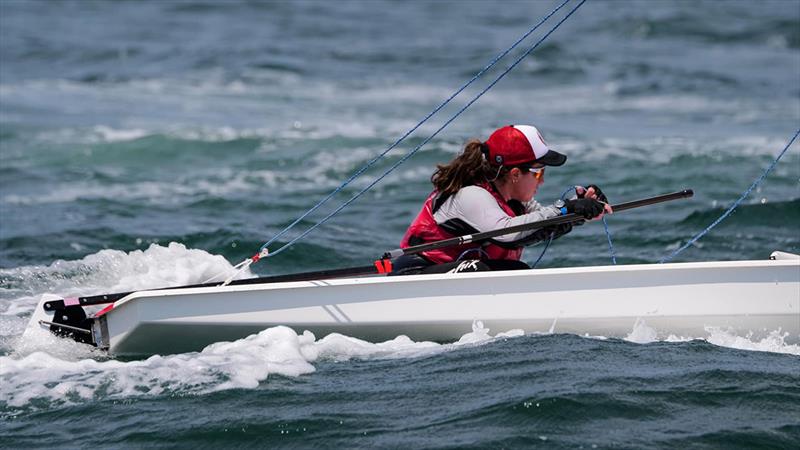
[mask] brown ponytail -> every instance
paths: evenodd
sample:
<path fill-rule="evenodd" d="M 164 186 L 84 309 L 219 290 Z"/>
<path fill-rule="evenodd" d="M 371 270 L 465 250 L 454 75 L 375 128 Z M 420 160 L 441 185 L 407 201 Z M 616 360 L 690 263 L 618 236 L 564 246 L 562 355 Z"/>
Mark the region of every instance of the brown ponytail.
<path fill-rule="evenodd" d="M 463 187 L 492 180 L 497 176 L 498 166 L 491 166 L 486 160 L 483 153 L 487 150 L 482 142 L 478 140 L 470 140 L 465 146 L 463 151 L 447 165 L 438 165 L 430 180 L 437 191 L 445 195 L 450 195 L 454 194 Z"/>

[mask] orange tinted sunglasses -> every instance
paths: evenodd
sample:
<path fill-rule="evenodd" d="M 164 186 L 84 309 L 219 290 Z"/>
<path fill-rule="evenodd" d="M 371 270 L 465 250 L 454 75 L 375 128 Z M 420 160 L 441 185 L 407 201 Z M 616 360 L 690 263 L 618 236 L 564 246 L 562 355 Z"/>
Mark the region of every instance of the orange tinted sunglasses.
<path fill-rule="evenodd" d="M 544 176 L 545 171 L 545 167 L 540 167 L 542 168 L 529 168 L 528 171 L 531 172 L 538 181 L 541 181 Z"/>

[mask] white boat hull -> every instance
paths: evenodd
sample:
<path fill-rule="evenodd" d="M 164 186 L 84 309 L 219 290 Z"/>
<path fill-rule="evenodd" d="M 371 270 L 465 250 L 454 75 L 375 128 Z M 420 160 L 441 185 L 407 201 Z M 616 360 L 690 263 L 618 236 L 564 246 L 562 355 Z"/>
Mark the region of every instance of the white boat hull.
<path fill-rule="evenodd" d="M 569 333 L 611 337 L 626 337 L 640 319 L 662 336 L 704 338 L 712 326 L 743 335 L 762 335 L 778 330 L 788 333 L 787 342 L 800 341 L 800 258 L 780 260 L 632 265 L 493 272 L 360 278 L 135 292 L 116 303 L 114 308 L 94 321 L 95 333 L 112 354 L 164 354 L 198 350 L 214 342 L 239 339 L 273 326 L 286 325 L 301 333 L 307 329 L 319 337 L 335 332 L 375 342 L 406 335 L 415 340 L 453 341 L 470 331 L 476 319 L 495 332 L 520 329 L 528 333 Z"/>

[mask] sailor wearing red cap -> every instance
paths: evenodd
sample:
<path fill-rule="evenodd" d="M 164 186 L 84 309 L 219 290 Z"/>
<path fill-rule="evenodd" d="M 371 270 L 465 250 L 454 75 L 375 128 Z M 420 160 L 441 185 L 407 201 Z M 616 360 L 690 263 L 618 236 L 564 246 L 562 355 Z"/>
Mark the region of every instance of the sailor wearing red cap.
<path fill-rule="evenodd" d="M 588 219 L 598 218 L 605 212 L 612 212 L 598 186 L 590 185 L 589 189 L 575 188 L 579 197 L 545 207 L 533 199 L 539 186 L 543 183 L 546 166 L 562 166 L 568 157 L 549 147 L 536 127 L 528 125 L 510 125 L 496 130 L 486 142 L 475 140 L 469 141 L 462 152 L 447 165 L 438 165 L 431 179 L 434 189 L 400 242 L 402 248 L 473 233 L 489 231 L 543 220 L 567 213 L 576 213 Z M 528 268 L 527 264 L 520 261 L 523 247 L 551 237 L 558 237 L 571 231 L 572 225 L 567 224 L 536 230 L 513 233 L 498 237 L 482 244 L 470 244 L 427 251 L 417 255 L 403 255 L 394 262 L 394 274 L 428 272 L 459 271 L 460 266 L 469 267 L 473 270 L 495 270 Z M 470 264 L 458 264 L 468 260 Z"/>

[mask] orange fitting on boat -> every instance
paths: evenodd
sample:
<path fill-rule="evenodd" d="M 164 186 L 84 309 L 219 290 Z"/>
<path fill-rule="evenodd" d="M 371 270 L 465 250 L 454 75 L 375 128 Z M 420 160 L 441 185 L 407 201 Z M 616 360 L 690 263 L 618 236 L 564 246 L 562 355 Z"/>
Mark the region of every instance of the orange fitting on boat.
<path fill-rule="evenodd" d="M 389 273 L 392 271 L 392 267 L 391 260 L 386 259 L 382 259 L 380 260 L 375 260 L 374 264 L 379 274 L 387 273 Z"/>

